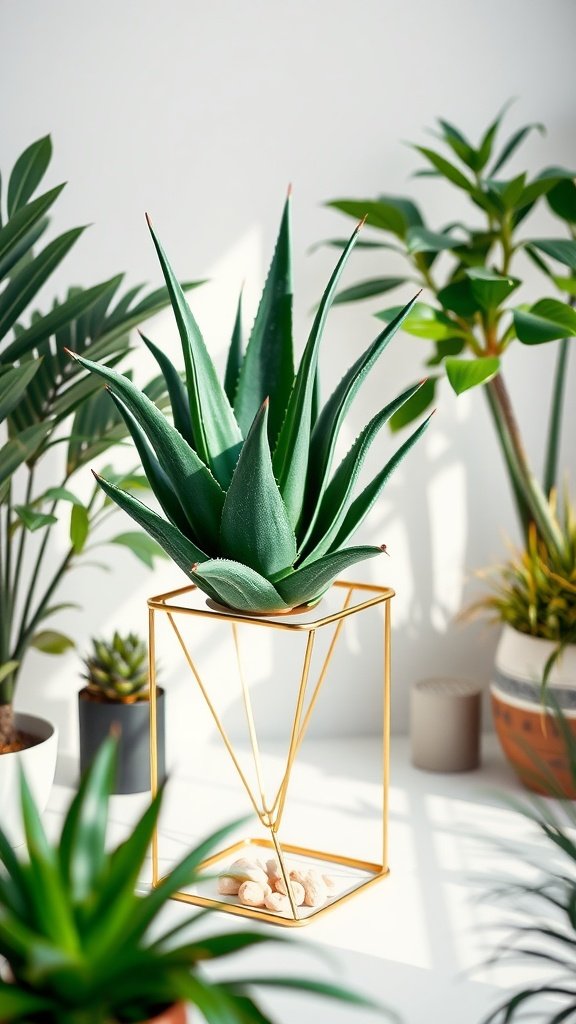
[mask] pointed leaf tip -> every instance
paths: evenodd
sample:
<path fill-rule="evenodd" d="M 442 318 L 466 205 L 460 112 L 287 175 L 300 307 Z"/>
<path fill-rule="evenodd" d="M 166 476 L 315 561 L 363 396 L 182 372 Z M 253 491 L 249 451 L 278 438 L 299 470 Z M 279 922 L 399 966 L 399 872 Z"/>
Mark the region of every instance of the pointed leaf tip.
<path fill-rule="evenodd" d="M 287 191 L 287 198 L 291 198 L 293 190 L 293 186 L 291 182 L 288 184 Z"/>
<path fill-rule="evenodd" d="M 365 225 L 368 215 L 369 214 L 365 214 L 361 220 L 359 222 L 357 226 L 356 231 L 359 231 Z"/>
<path fill-rule="evenodd" d="M 388 555 L 390 557 L 389 553 L 387 549 L 387 545 L 386 544 L 382 544 L 381 546 L 380 544 L 380 550 L 384 553 Z"/>
<path fill-rule="evenodd" d="M 199 562 L 196 562 L 191 566 L 190 571 L 193 573 L 197 571 L 199 564 Z"/>
<path fill-rule="evenodd" d="M 78 358 L 76 353 L 75 353 L 71 350 L 65 347 L 64 347 L 63 351 L 70 357 L 76 360 Z"/>
<path fill-rule="evenodd" d="M 153 225 L 152 224 L 152 220 L 148 212 L 145 212 L 145 217 L 147 224 L 150 229 L 152 229 Z"/>

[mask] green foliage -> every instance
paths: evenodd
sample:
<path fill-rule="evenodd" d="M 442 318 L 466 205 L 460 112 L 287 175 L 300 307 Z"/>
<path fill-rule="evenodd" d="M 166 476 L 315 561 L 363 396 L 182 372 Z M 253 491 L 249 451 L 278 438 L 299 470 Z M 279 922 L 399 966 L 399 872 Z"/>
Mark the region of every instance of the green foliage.
<path fill-rule="evenodd" d="M 478 385 L 484 388 L 509 477 L 525 541 L 532 521 L 553 560 L 562 558 L 563 541 L 547 500 L 552 487 L 557 484 L 561 409 L 568 351 L 565 346 L 559 354 L 551 399 L 545 471 L 541 485 L 529 465 L 502 373 L 508 348 L 517 340 L 528 347 L 576 336 L 576 314 L 571 306 L 576 292 L 576 188 L 573 171 L 549 166 L 531 178 L 527 172 L 510 174 L 507 170 L 509 161 L 532 131 L 543 127 L 532 123 L 521 128 L 495 149 L 505 108 L 486 130 L 476 146 L 460 130 L 441 118 L 435 133 L 444 151 L 419 145 L 414 147 L 427 164 L 420 174 L 436 178 L 462 193 L 471 206 L 469 219 L 438 228 L 428 224 L 411 198 L 380 196 L 373 200 L 337 199 L 327 205 L 355 218 L 367 214 L 367 223 L 377 232 L 369 243 L 376 250 L 393 250 L 394 254 L 382 269 L 391 276 L 362 280 L 336 295 L 335 302 L 354 302 L 415 281 L 421 285 L 424 295 L 403 321 L 404 332 L 433 343 L 433 352 L 426 365 L 445 369 L 448 381 L 457 395 Z M 543 274 L 545 293 L 552 284 L 571 297 L 571 303 L 543 296 L 531 304 L 514 304 L 515 294 L 522 282 L 517 275 L 518 256 L 527 255 Z M 531 238 L 525 222 L 529 216 L 545 200 L 554 216 L 561 219 L 564 237 Z M 393 430 L 419 416 L 434 399 L 438 377 L 433 378 L 390 420 Z M 376 315 L 390 323 L 401 307 L 393 306 Z M 570 271 L 560 276 L 550 260 Z M 544 419 L 542 395 L 538 398 L 539 416 Z"/>
<path fill-rule="evenodd" d="M 557 525 L 565 540 L 562 557 L 557 557 L 539 537 L 533 523 L 529 529 L 527 548 L 515 553 L 510 560 L 495 569 L 482 574 L 492 591 L 474 606 L 474 610 L 486 611 L 498 621 L 507 623 L 518 631 L 561 644 L 576 643 L 576 515 L 566 498 L 563 521 Z"/>
<path fill-rule="evenodd" d="M 38 631 L 38 625 L 59 609 L 50 602 L 64 575 L 88 548 L 111 542 L 127 545 L 147 566 L 162 550 L 147 538 L 139 542 L 131 535 L 91 538 L 109 511 L 98 488 L 83 502 L 68 486 L 70 479 L 97 456 L 124 439 L 127 432 L 123 418 L 102 393 L 101 384 L 65 355 L 65 347 L 101 360 L 114 367 L 130 353 L 129 330 L 166 306 L 169 296 L 165 287 L 142 296 L 142 285 L 121 292 L 123 274 L 87 289 L 71 288 L 63 300 L 56 299 L 48 312 L 30 311 L 30 306 L 77 241 L 83 229 L 68 230 L 41 248 L 43 235 L 49 224 L 47 215 L 65 186 L 60 185 L 34 197 L 48 169 L 52 152 L 49 136 L 32 143 L 18 159 L 8 179 L 5 204 L 0 213 L 0 665 L 12 665 L 11 671 L 0 674 L 0 704 L 10 703 L 25 653 L 30 645 L 47 653 L 58 653 L 72 642 L 53 631 Z M 62 515 L 67 503 L 70 507 L 70 548 L 53 574 L 46 573 L 45 558 L 52 527 Z M 160 405 L 167 399 L 164 379 L 159 377 L 143 390 Z M 59 483 L 43 491 L 37 487 L 38 468 Z M 133 474 L 122 475 L 125 487 L 133 487 Z"/>
<path fill-rule="evenodd" d="M 112 640 L 92 639 L 92 650 L 83 660 L 86 671 L 83 677 L 88 681 L 88 688 L 112 700 L 120 700 L 140 694 L 148 684 L 148 651 L 146 642 L 133 633 L 123 636 L 115 631 Z"/>
<path fill-rule="evenodd" d="M 149 533 L 197 586 L 216 602 L 247 612 L 280 612 L 296 606 L 315 603 L 343 568 L 382 552 L 377 546 L 343 547 L 362 522 L 397 464 L 426 428 L 423 423 L 358 496 L 353 491 L 364 457 L 382 425 L 414 398 L 424 382 L 420 382 L 387 405 L 366 428 L 336 471 L 332 472 L 334 449 L 347 412 L 363 381 L 401 325 L 415 313 L 413 302 L 398 311 L 346 374 L 322 408 L 318 408 L 318 359 L 323 330 L 342 273 L 357 239 L 358 227 L 345 245 L 320 303 L 298 368 L 293 365 L 290 200 L 286 200 L 275 250 L 250 338 L 242 356 L 240 311 L 232 334 L 224 387 L 219 383 L 202 335 L 155 232 L 150 228 L 172 302 L 181 338 L 185 369 L 185 388 L 177 371 L 156 346 L 144 339 L 158 361 L 170 395 L 174 425 L 127 379 L 111 368 L 72 350 L 73 359 L 105 381 L 135 443 L 148 481 L 166 518 L 159 515 L 109 479 L 97 478 L 105 493 Z M 386 206 L 394 223 L 417 217 L 410 206 L 390 199 Z"/>
<path fill-rule="evenodd" d="M 185 855 L 165 876 L 159 885 L 143 896 L 134 892 L 161 809 L 163 790 L 158 793 L 124 842 L 111 851 L 106 844 L 109 801 L 113 786 L 117 751 L 114 739 L 105 741 L 68 809 L 57 845 L 49 843 L 23 773 L 20 780 L 21 803 L 26 836 L 27 860 L 19 861 L 0 828 L 0 860 L 5 868 L 0 878 L 0 954 L 7 960 L 12 980 L 0 980 L 0 1016 L 2 1020 L 56 1024 L 106 1024 L 148 1020 L 177 1001 L 194 1004 L 209 1024 L 272 1024 L 269 1016 L 255 999 L 254 987 L 279 986 L 317 994 L 359 1006 L 375 1006 L 369 1000 L 341 986 L 311 979 L 271 977 L 209 980 L 202 970 L 203 963 L 230 956 L 265 942 L 288 942 L 248 930 L 219 934 L 196 933 L 205 915 L 189 918 L 169 930 L 159 928 L 156 920 L 174 892 L 197 881 L 202 862 L 240 822 L 222 828 Z"/>

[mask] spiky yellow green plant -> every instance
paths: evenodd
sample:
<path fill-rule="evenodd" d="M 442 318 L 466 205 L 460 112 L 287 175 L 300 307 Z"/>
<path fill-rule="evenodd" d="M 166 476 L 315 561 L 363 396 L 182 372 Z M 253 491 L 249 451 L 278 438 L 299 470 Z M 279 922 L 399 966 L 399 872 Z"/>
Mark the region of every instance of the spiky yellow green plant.
<path fill-rule="evenodd" d="M 381 546 L 345 546 L 373 506 L 393 470 L 424 431 L 428 421 L 421 424 L 358 495 L 354 490 L 368 450 L 383 425 L 417 392 L 421 384 L 410 387 L 380 410 L 365 426 L 336 470 L 331 472 L 336 441 L 347 412 L 359 388 L 413 306 L 410 302 L 351 366 L 317 415 L 317 371 L 320 342 L 339 279 L 359 233 L 356 227 L 338 262 L 321 299 L 297 372 L 293 360 L 290 202 L 287 198 L 274 254 L 246 351 L 243 356 L 238 315 L 232 338 L 224 385 L 219 380 L 198 325 L 150 221 L 149 226 L 169 292 L 181 340 L 185 369 L 185 382 L 163 351 L 147 339 L 143 339 L 162 369 L 171 398 L 173 425 L 127 378 L 107 367 L 75 355 L 83 366 L 102 376 L 131 433 L 147 477 L 167 520 L 110 482 L 98 479 L 104 491 L 158 541 L 189 578 L 214 601 L 245 612 L 270 613 L 317 602 L 339 573 L 358 561 L 381 554 Z"/>
<path fill-rule="evenodd" d="M 92 650 L 84 660 L 85 672 L 84 677 L 87 681 L 89 688 L 112 700 L 121 700 L 134 697 L 142 692 L 148 683 L 148 652 L 146 643 L 134 633 L 123 636 L 116 630 L 111 641 L 92 638 Z"/>
<path fill-rule="evenodd" d="M 526 548 L 517 551 L 507 563 L 482 574 L 493 590 L 475 606 L 476 609 L 488 611 L 498 620 L 506 623 L 521 632 L 565 645 L 576 642 L 576 515 L 566 499 L 563 525 L 559 522 L 552 505 L 550 513 L 554 518 L 565 540 L 561 556 L 550 549 L 539 535 L 534 523 L 530 524 Z"/>

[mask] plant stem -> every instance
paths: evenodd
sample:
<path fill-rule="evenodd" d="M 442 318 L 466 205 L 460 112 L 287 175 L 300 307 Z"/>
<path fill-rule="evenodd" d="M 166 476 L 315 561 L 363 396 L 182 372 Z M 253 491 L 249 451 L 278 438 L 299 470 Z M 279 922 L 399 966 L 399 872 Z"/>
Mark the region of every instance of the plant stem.
<path fill-rule="evenodd" d="M 52 595 L 59 584 L 71 561 L 75 553 L 74 548 L 71 546 L 45 591 L 28 623 L 22 620 L 19 633 L 14 651 L 14 658 L 20 662 L 35 629 Z M 15 669 L 15 676 L 19 671 L 19 669 Z"/>
<path fill-rule="evenodd" d="M 27 535 L 27 531 L 23 523 L 22 524 L 13 580 L 8 579 L 7 585 L 11 592 L 11 605 L 12 613 L 16 609 L 19 586 L 20 582 L 22 565 Z M 30 504 L 32 497 L 35 467 L 35 463 L 29 469 L 25 500 L 26 505 Z M 10 617 L 10 634 L 11 632 L 13 614 Z M 9 539 L 9 530 L 7 535 Z"/>
<path fill-rule="evenodd" d="M 544 478 L 544 491 L 548 496 L 557 483 L 557 477 L 562 415 L 566 369 L 569 352 L 569 339 L 564 339 L 560 341 L 556 365 L 554 384 L 551 406 L 548 438 L 547 442 Z"/>

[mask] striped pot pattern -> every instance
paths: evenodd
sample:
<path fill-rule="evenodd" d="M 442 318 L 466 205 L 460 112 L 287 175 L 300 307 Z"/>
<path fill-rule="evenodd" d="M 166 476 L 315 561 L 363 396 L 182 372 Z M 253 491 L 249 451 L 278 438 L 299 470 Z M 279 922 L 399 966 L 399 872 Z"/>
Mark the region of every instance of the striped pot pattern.
<path fill-rule="evenodd" d="M 553 642 L 523 634 L 505 625 L 497 648 L 491 691 L 492 708 L 496 732 L 504 752 L 523 784 L 532 790 L 540 793 L 561 792 L 572 799 L 576 799 L 576 782 L 572 779 L 563 741 L 552 714 L 543 709 L 541 699 L 541 682 L 547 661 L 556 646 Z M 576 645 L 569 645 L 554 665 L 548 684 L 572 731 L 576 736 Z"/>

